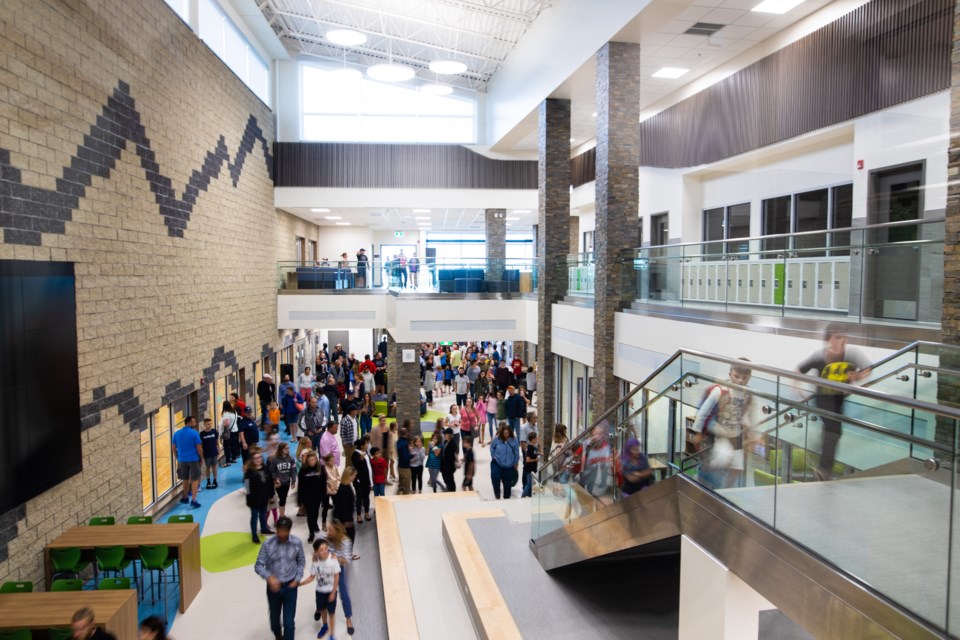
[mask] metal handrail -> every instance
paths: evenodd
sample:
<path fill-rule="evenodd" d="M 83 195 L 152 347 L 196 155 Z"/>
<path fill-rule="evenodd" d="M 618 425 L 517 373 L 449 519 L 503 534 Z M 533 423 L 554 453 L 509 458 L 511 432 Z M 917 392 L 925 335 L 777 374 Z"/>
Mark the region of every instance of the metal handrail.
<path fill-rule="evenodd" d="M 586 438 L 593 428 L 605 421 L 615 412 L 649 384 L 672 363 L 684 356 L 702 358 L 725 364 L 749 367 L 754 373 L 759 372 L 808 384 L 813 384 L 822 389 L 829 389 L 841 394 L 852 395 L 945 417 L 956 420 L 960 419 L 960 409 L 943 406 L 912 398 L 897 396 L 867 388 L 850 385 L 757 363 L 746 364 L 743 360 L 687 349 L 679 349 L 651 373 L 629 394 L 620 400 L 607 410 L 576 438 L 572 440 L 542 467 L 547 467 L 569 451 L 574 445 Z M 889 433 L 894 433 L 875 426 L 873 430 Z M 800 404 L 793 401 L 785 400 L 793 404 Z M 924 446 L 929 446 L 928 441 L 924 441 Z M 898 437 L 906 435 L 897 433 Z M 682 373 L 681 379 L 687 375 Z M 689 374 L 696 375 L 697 371 Z"/>

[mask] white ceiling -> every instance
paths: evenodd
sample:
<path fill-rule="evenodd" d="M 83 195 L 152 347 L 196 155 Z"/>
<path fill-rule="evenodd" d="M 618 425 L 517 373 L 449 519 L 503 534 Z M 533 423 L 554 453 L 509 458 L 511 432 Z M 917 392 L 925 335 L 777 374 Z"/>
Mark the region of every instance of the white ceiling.
<path fill-rule="evenodd" d="M 484 209 L 462 208 L 441 209 L 435 208 L 427 212 L 415 212 L 411 209 L 391 209 L 353 208 L 333 209 L 329 212 L 313 212 L 308 208 L 286 208 L 285 211 L 321 226 L 334 226 L 338 223 L 350 222 L 352 226 L 369 227 L 376 230 L 410 230 L 425 229 L 429 231 L 454 231 L 484 233 Z M 537 212 L 532 210 L 507 210 L 507 219 L 508 231 L 530 231 L 532 224 L 536 223 Z M 421 226 L 417 223 L 430 223 L 430 226 Z M 327 217 L 338 217 L 334 220 L 328 220 Z"/>
<path fill-rule="evenodd" d="M 258 0 L 258 6 L 278 36 L 293 53 L 339 62 L 362 68 L 391 60 L 414 67 L 422 80 L 439 81 L 467 89 L 482 90 L 542 11 L 550 5 L 549 0 Z M 369 38 L 363 45 L 343 47 L 327 40 L 326 32 L 346 27 L 363 33 Z M 428 70 L 429 63 L 436 60 L 456 60 L 468 65 L 465 72 L 455 76 L 438 76 Z"/>

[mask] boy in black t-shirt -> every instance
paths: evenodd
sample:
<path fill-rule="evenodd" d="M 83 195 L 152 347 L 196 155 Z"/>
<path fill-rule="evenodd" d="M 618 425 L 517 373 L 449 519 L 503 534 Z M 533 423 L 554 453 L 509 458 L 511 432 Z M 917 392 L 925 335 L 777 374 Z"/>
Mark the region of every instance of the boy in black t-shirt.
<path fill-rule="evenodd" d="M 521 497 L 532 497 L 533 478 L 537 471 L 537 467 L 540 456 L 540 452 L 538 444 L 538 437 L 536 432 L 530 432 L 527 437 L 527 446 L 524 455 L 524 462 L 522 475 L 523 489 Z"/>
<path fill-rule="evenodd" d="M 203 421 L 203 429 L 199 434 L 201 442 L 204 459 L 206 480 L 206 489 L 218 488 L 217 477 L 218 460 L 219 452 L 218 435 L 213 426 L 212 420 L 208 418 Z M 213 480 L 211 485 L 211 471 L 212 469 Z"/>
<path fill-rule="evenodd" d="M 465 437 L 462 439 L 464 478 L 462 486 L 463 490 L 473 490 L 473 479 L 475 468 L 475 461 L 474 454 L 472 450 L 472 437 Z"/>

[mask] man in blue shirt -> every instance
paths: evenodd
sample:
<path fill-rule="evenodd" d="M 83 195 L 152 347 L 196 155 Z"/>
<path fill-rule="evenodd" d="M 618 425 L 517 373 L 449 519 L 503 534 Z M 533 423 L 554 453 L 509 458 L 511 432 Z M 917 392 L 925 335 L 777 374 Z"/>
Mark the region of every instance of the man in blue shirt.
<path fill-rule="evenodd" d="M 241 456 L 244 464 L 249 458 L 249 449 L 259 443 L 259 429 L 256 423 L 253 419 L 253 410 L 251 406 L 246 406 L 243 410 L 243 415 L 238 421 L 238 429 L 241 447 Z"/>
<path fill-rule="evenodd" d="M 276 523 L 276 535 L 265 542 L 261 548 L 255 566 L 255 572 L 267 582 L 267 594 L 271 629 L 276 640 L 294 640 L 295 632 L 295 617 L 297 602 L 297 590 L 304 573 L 305 559 L 302 541 L 298 537 L 290 535 L 292 520 L 285 516 L 278 519 Z M 281 612 L 283 617 L 283 625 L 281 630 Z"/>
<path fill-rule="evenodd" d="M 196 428 L 195 417 L 189 416 L 184 419 L 184 426 L 173 435 L 173 447 L 178 463 L 178 478 L 183 481 L 183 493 L 180 503 L 185 504 L 189 503 L 195 508 L 202 506 L 196 499 L 202 470 L 201 463 L 203 456 L 202 443 Z M 189 502 L 192 490 L 193 501 Z"/>

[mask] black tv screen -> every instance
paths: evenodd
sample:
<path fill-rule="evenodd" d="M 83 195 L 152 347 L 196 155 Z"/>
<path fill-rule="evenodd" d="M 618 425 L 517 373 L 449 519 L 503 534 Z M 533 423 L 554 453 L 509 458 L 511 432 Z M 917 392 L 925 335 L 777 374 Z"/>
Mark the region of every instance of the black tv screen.
<path fill-rule="evenodd" d="M 0 260 L 0 514 L 18 506 L 81 471 L 82 465 L 76 314 L 75 277 L 73 263 L 60 263 Z"/>

